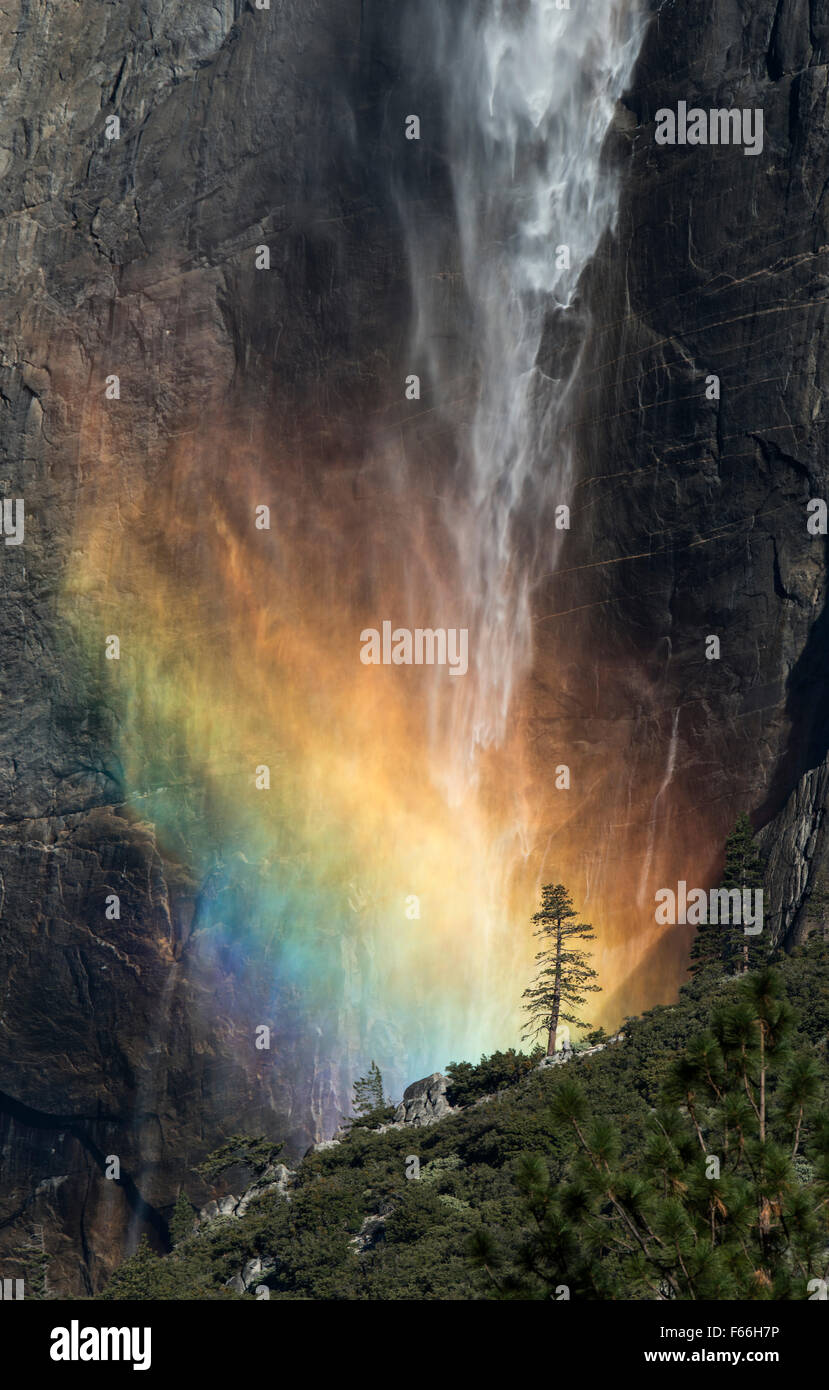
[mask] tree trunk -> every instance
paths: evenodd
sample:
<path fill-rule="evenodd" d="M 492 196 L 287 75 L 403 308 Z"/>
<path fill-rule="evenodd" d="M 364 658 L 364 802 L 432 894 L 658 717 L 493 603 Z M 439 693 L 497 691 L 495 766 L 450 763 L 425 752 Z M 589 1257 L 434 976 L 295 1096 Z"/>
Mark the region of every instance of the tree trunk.
<path fill-rule="evenodd" d="M 548 1033 L 547 1056 L 554 1056 L 556 1035 L 560 1010 L 561 994 L 561 952 L 562 944 L 561 921 L 557 924 L 556 945 L 556 958 L 553 1002 Z"/>

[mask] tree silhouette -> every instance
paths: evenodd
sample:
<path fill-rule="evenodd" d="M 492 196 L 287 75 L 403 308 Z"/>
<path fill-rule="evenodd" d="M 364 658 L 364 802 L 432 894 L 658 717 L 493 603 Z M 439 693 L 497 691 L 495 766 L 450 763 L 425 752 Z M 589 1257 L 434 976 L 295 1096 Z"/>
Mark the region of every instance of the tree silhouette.
<path fill-rule="evenodd" d="M 557 1028 L 562 1021 L 576 1025 L 584 1023 L 577 1012 L 586 1002 L 586 994 L 600 991 L 601 987 L 593 983 L 598 973 L 590 967 L 588 954 L 570 944 L 577 940 L 592 941 L 596 939 L 591 925 L 577 922 L 570 894 L 562 883 L 543 886 L 541 908 L 532 918 L 537 927 L 535 935 L 548 944 L 536 955 L 536 962 L 541 967 L 533 985 L 523 992 L 530 1021 L 523 1037 L 534 1038 L 541 1034 L 547 1033 L 547 1056 L 554 1054 Z"/>

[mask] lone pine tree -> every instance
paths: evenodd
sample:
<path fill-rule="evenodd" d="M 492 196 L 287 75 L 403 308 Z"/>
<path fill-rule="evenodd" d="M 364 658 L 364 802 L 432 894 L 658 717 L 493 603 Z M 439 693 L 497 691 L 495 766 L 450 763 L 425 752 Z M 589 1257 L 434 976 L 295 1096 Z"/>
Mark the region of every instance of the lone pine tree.
<path fill-rule="evenodd" d="M 695 975 L 710 965 L 728 966 L 740 963 L 743 973 L 766 955 L 760 943 L 761 938 L 746 934 L 741 923 L 722 923 L 702 923 L 692 944 L 690 972 Z M 763 887 L 763 862 L 761 853 L 754 839 L 754 833 L 748 814 L 741 813 L 726 841 L 724 867 L 720 886 L 726 890 L 751 891 Z"/>
<path fill-rule="evenodd" d="M 557 1028 L 561 1022 L 580 1024 L 584 1022 L 575 1011 L 585 1004 L 586 993 L 599 992 L 601 987 L 593 983 L 598 973 L 590 967 L 588 954 L 570 944 L 576 941 L 592 941 L 596 939 L 591 925 L 577 922 L 570 894 L 563 884 L 550 884 L 543 887 L 541 908 L 532 918 L 537 927 L 535 935 L 546 943 L 544 949 L 537 953 L 536 962 L 541 968 L 533 985 L 524 991 L 525 1007 L 530 1017 L 524 1038 L 534 1038 L 541 1034 L 547 1033 L 546 1053 L 549 1057 L 554 1053 Z"/>

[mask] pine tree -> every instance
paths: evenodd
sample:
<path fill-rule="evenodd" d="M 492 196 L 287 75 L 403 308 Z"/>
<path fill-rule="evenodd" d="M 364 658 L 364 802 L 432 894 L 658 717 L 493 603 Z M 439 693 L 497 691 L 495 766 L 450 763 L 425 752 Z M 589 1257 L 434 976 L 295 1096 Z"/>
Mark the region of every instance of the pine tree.
<path fill-rule="evenodd" d="M 575 940 L 592 941 L 596 939 L 591 925 L 577 922 L 571 896 L 563 884 L 548 884 L 542 888 L 542 905 L 532 920 L 538 926 L 535 935 L 547 943 L 536 956 L 536 962 L 541 968 L 533 985 L 524 991 L 525 1007 L 530 1017 L 525 1039 L 547 1034 L 546 1052 L 549 1057 L 554 1053 L 557 1028 L 561 1022 L 583 1024 L 576 1011 L 586 1002 L 585 994 L 600 991 L 600 986 L 591 982 L 597 978 L 597 973 L 589 964 L 588 954 L 567 944 Z"/>
<path fill-rule="evenodd" d="M 696 1035 L 667 1074 L 660 1104 L 648 1116 L 646 1142 L 625 1155 L 618 1128 L 602 1114 L 592 1115 L 582 1085 L 567 1071 L 555 1078 L 550 1104 L 558 1142 L 570 1142 L 572 1157 L 552 1181 L 549 1163 L 536 1152 L 524 1155 L 515 1171 L 525 1214 L 524 1230 L 516 1248 L 512 1238 L 503 1251 L 494 1238 L 469 1250 L 474 1261 L 490 1273 L 489 1297 L 550 1299 L 564 1295 L 572 1298 L 680 1300 L 803 1300 L 825 1280 L 829 1213 L 829 1122 L 821 1114 L 821 1072 L 812 1052 L 792 1053 L 793 1013 L 778 973 L 766 966 L 743 978 L 728 1000 L 712 1013 L 710 1029 Z M 795 1165 L 805 1130 L 806 1159 Z"/>
<path fill-rule="evenodd" d="M 170 1238 L 173 1245 L 176 1245 L 194 1233 L 194 1208 L 182 1190 L 178 1196 L 169 1225 Z"/>
<path fill-rule="evenodd" d="M 710 967 L 724 968 L 724 956 L 725 952 L 724 929 L 717 923 L 704 922 L 699 925 L 691 945 L 689 973 L 695 976 Z"/>
<path fill-rule="evenodd" d="M 148 1301 L 174 1297 L 175 1282 L 171 1266 L 152 1251 L 145 1233 L 140 1239 L 136 1252 L 115 1271 L 102 1296 L 106 1300 Z"/>
<path fill-rule="evenodd" d="M 721 924 L 708 922 L 700 925 L 691 947 L 690 974 L 697 975 L 709 966 L 734 966 L 739 962 L 743 971 L 761 960 L 765 954 L 759 938 L 747 935 L 739 923 Z M 725 843 L 725 861 L 720 887 L 727 890 L 755 890 L 763 887 L 763 862 L 748 815 L 741 812 Z"/>
<path fill-rule="evenodd" d="M 282 1142 L 275 1142 L 264 1136 L 233 1135 L 222 1145 L 210 1154 L 195 1170 L 206 1182 L 212 1183 L 230 1168 L 238 1164 L 250 1168 L 257 1176 L 262 1173 L 275 1162 L 283 1147 Z"/>
<path fill-rule="evenodd" d="M 742 812 L 726 842 L 724 871 L 721 886 L 726 889 L 751 890 L 763 888 L 763 861 L 759 848 L 756 844 L 752 826 L 747 814 Z M 728 928 L 727 960 L 737 962 L 742 956 L 742 968 L 744 972 L 764 954 L 758 938 L 746 935 L 741 926 L 733 924 Z"/>
<path fill-rule="evenodd" d="M 365 1116 L 386 1106 L 388 1102 L 384 1099 L 382 1075 L 375 1061 L 372 1060 L 367 1076 L 359 1078 L 354 1084 L 353 1110 L 359 1116 Z"/>

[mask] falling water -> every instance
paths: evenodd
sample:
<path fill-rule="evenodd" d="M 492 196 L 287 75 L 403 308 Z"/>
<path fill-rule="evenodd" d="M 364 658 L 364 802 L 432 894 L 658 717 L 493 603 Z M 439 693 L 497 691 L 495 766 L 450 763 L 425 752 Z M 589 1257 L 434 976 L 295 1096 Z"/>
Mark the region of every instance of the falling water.
<path fill-rule="evenodd" d="M 649 881 L 649 876 L 653 860 L 659 818 L 661 813 L 661 802 L 670 789 L 675 770 L 678 742 L 680 707 L 676 707 L 673 713 L 671 733 L 667 753 L 665 770 L 660 784 L 653 801 L 649 827 L 646 853 L 643 861 L 637 899 L 639 906 L 644 904 Z"/>
<path fill-rule="evenodd" d="M 593 0 L 564 9 L 554 0 L 423 0 L 410 39 L 439 71 L 463 298 L 448 332 L 441 258 L 451 253 L 429 219 L 401 200 L 401 213 L 407 231 L 414 305 L 413 361 L 425 364 L 432 398 L 455 426 L 456 476 L 443 510 L 455 581 L 469 619 L 473 676 L 456 705 L 451 740 L 466 769 L 474 765 L 475 749 L 503 739 L 512 698 L 531 661 L 531 601 L 535 580 L 554 567 L 557 531 L 552 526 L 551 507 L 569 502 L 575 462 L 565 429 L 579 385 L 579 360 L 587 326 L 578 297 L 579 277 L 617 214 L 617 178 L 602 162 L 603 147 L 618 101 L 628 85 L 645 26 L 636 0 Z M 475 406 L 460 419 L 455 408 L 460 382 L 472 385 Z"/>
<path fill-rule="evenodd" d="M 534 847 L 532 795 L 520 764 L 517 697 L 532 664 L 532 609 L 537 583 L 556 563 L 552 509 L 568 502 L 578 463 L 568 440 L 589 320 L 579 292 L 580 276 L 614 220 L 619 183 L 601 155 L 618 100 L 629 82 L 643 27 L 635 0 L 572 0 L 568 11 L 547 0 L 408 0 L 406 76 L 425 131 L 420 149 L 394 150 L 396 190 L 408 250 L 413 319 L 407 359 L 423 381 L 423 416 L 441 425 L 398 444 L 400 429 L 364 437 L 378 486 L 363 493 L 348 474 L 318 463 L 311 428 L 301 469 L 280 452 L 278 423 L 263 417 L 244 446 L 235 417 L 183 432 L 171 446 L 163 474 L 112 518 L 108 498 L 79 508 L 78 569 L 67 586 L 66 609 L 87 628 L 91 662 L 98 661 L 100 631 L 123 634 L 118 680 L 125 690 L 118 739 L 127 796 L 136 798 L 163 846 L 204 882 L 212 866 L 233 864 L 233 885 L 191 949 L 233 976 L 263 982 L 259 1019 L 290 1015 L 290 1029 L 323 1041 L 327 1058 L 373 1057 L 400 1084 L 455 1058 L 514 1043 L 533 945 L 528 927 L 534 884 L 515 885 Z M 456 681 L 444 670 L 372 669 L 360 663 L 358 634 L 389 616 L 408 625 L 469 628 L 471 673 Z M 283 492 L 277 541 L 252 530 L 250 518 L 277 476 Z M 86 446 L 100 467 L 103 445 L 91 425 Z M 253 780 L 261 765 L 271 768 L 267 791 Z M 142 602 L 124 601 L 125 575 Z"/>

